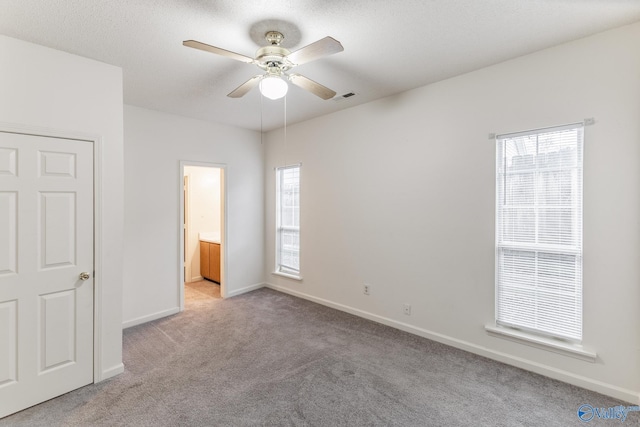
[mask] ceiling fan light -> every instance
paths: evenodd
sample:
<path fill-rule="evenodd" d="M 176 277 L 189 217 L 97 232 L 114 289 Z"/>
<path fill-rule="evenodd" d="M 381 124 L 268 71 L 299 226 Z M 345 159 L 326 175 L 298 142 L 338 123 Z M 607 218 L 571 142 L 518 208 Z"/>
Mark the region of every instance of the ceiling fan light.
<path fill-rule="evenodd" d="M 285 96 L 288 90 L 288 84 L 281 78 L 277 76 L 267 76 L 260 81 L 259 88 L 262 95 L 270 99 L 274 100 L 279 99 Z"/>

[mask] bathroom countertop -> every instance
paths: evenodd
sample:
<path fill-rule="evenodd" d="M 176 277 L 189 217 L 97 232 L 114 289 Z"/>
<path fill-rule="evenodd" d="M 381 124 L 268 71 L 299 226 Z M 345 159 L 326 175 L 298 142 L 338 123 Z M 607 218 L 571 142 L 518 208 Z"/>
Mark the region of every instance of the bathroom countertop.
<path fill-rule="evenodd" d="M 220 233 L 218 232 L 202 232 L 200 233 L 199 234 L 199 240 L 204 242 L 220 244 Z"/>

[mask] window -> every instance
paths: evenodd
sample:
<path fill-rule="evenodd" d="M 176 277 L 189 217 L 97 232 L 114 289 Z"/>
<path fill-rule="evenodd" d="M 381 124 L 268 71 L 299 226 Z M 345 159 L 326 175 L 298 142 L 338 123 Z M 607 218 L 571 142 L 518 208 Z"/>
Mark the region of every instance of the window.
<path fill-rule="evenodd" d="M 300 274 L 300 169 L 300 165 L 281 167 L 276 169 L 277 193 L 277 206 L 276 243 L 277 247 L 276 254 L 276 273 L 281 273 L 287 275 L 291 275 L 299 278 Z"/>
<path fill-rule="evenodd" d="M 496 324 L 579 342 L 582 337 L 582 192 L 583 124 L 497 136 L 496 190 Z"/>

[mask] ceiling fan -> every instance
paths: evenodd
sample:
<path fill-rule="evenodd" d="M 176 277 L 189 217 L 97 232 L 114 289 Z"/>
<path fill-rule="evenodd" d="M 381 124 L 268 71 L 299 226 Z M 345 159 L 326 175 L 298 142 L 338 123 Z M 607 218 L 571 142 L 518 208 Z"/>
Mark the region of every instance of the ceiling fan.
<path fill-rule="evenodd" d="M 256 65 L 265 72 L 254 76 L 227 95 L 232 98 L 239 98 L 243 96 L 257 85 L 259 85 L 261 93 L 271 99 L 277 99 L 282 97 L 286 94 L 288 87 L 285 78 L 297 86 L 308 91 L 325 100 L 333 98 L 336 92 L 308 78 L 296 73 L 287 73 L 294 67 L 343 51 L 344 49 L 340 42 L 330 37 L 326 37 L 293 52 L 280 46 L 284 38 L 283 34 L 277 31 L 269 31 L 264 35 L 269 45 L 258 49 L 254 58 L 203 43 L 193 40 L 184 40 L 183 45 L 189 47 L 213 53 L 243 62 Z"/>

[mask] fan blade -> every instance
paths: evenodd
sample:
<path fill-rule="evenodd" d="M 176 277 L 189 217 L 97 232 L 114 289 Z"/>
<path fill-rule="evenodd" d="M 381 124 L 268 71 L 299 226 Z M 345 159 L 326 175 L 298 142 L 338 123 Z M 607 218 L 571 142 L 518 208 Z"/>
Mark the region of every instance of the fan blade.
<path fill-rule="evenodd" d="M 265 75 L 256 75 L 238 87 L 226 96 L 233 98 L 239 98 L 243 96 L 257 85 L 264 76 Z"/>
<path fill-rule="evenodd" d="M 340 42 L 328 36 L 287 55 L 287 59 L 295 65 L 299 65 L 330 55 L 343 51 L 344 49 Z"/>
<path fill-rule="evenodd" d="M 209 52 L 220 55 L 243 62 L 248 63 L 253 63 L 254 59 L 241 54 L 240 54 L 223 49 L 193 40 L 187 40 L 183 41 L 183 45 L 189 47 Z"/>
<path fill-rule="evenodd" d="M 289 80 L 295 85 L 304 89 L 325 100 L 333 98 L 336 94 L 336 92 L 310 79 L 299 74 L 289 74 Z"/>

